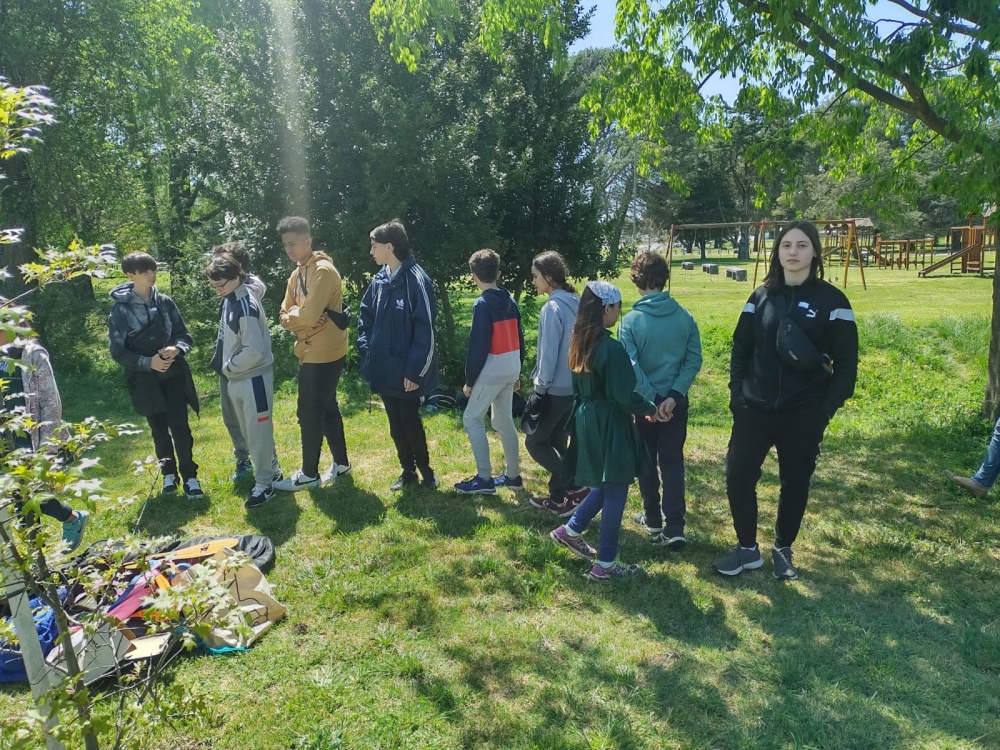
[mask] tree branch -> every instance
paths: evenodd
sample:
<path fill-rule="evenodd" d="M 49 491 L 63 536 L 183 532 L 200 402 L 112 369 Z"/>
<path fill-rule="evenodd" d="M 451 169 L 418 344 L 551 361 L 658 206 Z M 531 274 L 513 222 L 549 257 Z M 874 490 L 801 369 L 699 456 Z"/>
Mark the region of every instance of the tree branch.
<path fill-rule="evenodd" d="M 984 37 L 980 28 L 954 22 L 941 16 L 937 16 L 916 6 L 913 5 L 905 0 L 887 0 L 917 17 L 922 18 L 951 31 L 963 34 L 981 41 L 988 41 Z"/>

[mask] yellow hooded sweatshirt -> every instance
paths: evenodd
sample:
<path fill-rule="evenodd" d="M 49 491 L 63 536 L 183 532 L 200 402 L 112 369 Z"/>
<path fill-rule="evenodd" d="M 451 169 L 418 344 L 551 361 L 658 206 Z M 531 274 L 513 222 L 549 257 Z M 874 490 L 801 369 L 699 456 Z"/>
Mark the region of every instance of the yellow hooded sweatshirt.
<path fill-rule="evenodd" d="M 293 351 L 301 363 L 322 363 L 333 362 L 347 355 L 348 348 L 348 331 L 340 329 L 324 315 L 325 309 L 342 312 L 342 284 L 341 277 L 329 256 L 322 252 L 315 251 L 304 263 L 297 266 L 290 276 L 280 311 L 280 323 L 283 328 L 295 334 L 297 340 Z"/>

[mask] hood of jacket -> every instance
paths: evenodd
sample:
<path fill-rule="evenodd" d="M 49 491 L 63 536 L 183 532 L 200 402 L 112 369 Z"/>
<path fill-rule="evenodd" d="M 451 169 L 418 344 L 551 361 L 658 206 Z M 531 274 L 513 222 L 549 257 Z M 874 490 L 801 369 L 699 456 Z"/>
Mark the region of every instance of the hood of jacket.
<path fill-rule="evenodd" d="M 549 295 L 549 301 L 564 309 L 559 312 L 564 313 L 568 313 L 574 317 L 577 313 L 580 301 L 579 295 L 563 290 L 554 290 Z"/>
<path fill-rule="evenodd" d="M 513 303 L 513 299 L 508 291 L 501 286 L 495 289 L 491 288 L 484 290 L 481 295 L 483 301 L 487 304 L 494 315 L 494 319 L 502 319 L 506 317 L 510 314 Z"/>
<path fill-rule="evenodd" d="M 134 292 L 134 283 L 130 281 L 121 284 L 115 287 L 109 292 L 109 296 L 113 301 L 131 305 L 136 305 L 147 306 L 147 302 Z M 150 303 L 154 300 L 158 294 L 158 288 L 154 285 L 151 290 Z"/>
<path fill-rule="evenodd" d="M 669 316 L 675 313 L 680 309 L 680 305 L 671 297 L 669 292 L 664 291 L 644 296 L 632 304 L 632 309 L 654 317 L 664 317 Z"/>

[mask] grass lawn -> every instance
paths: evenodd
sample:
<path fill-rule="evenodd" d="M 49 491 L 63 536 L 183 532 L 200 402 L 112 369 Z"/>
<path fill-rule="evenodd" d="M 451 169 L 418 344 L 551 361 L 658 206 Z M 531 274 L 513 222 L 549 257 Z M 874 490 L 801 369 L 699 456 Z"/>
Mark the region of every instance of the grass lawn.
<path fill-rule="evenodd" d="M 627 519 L 621 538 L 621 559 L 642 564 L 647 575 L 621 585 L 598 585 L 582 578 L 587 566 L 546 538 L 557 521 L 511 493 L 467 498 L 446 489 L 475 470 L 459 415 L 438 412 L 426 419 L 433 465 L 443 480 L 441 491 L 387 491 L 398 472 L 384 414 L 359 384 L 348 382 L 342 395 L 354 473 L 331 489 L 279 497 L 249 514 L 241 504 L 248 485 L 232 488 L 231 448 L 219 415 L 217 386 L 202 379 L 203 415 L 192 423 L 207 500 L 155 497 L 146 506 L 140 529 L 152 534 L 266 533 L 278 547 L 278 563 L 269 576 L 290 615 L 249 653 L 226 657 L 188 656 L 175 668 L 176 679 L 198 685 L 217 707 L 210 725 L 152 729 L 144 746 L 154 748 L 737 748 L 1000 748 L 1000 590 L 1000 504 L 973 500 L 943 479 L 944 468 L 971 474 L 980 459 L 991 426 L 978 415 L 987 359 L 991 280 L 976 278 L 917 278 L 915 272 L 867 270 L 867 292 L 853 268 L 847 292 L 858 314 L 862 346 L 858 392 L 829 427 L 796 554 L 802 580 L 780 585 L 766 567 L 731 580 L 713 574 L 709 563 L 734 542 L 722 474 L 729 427 L 725 382 L 731 329 L 752 285 L 677 269 L 672 292 L 699 319 L 706 363 L 694 386 L 687 452 L 688 546 L 680 555 L 655 546 Z M 112 366 L 100 361 L 87 376 L 60 379 L 69 418 L 135 419 Z M 145 495 L 149 480 L 131 475 L 130 462 L 153 451 L 146 435 L 116 440 L 103 453 L 109 496 Z M 286 471 L 299 467 L 294 381 L 280 385 L 276 415 L 279 454 Z M 87 542 L 132 531 L 140 509 L 108 504 L 87 532 Z M 776 463 L 771 457 L 761 483 L 761 545 L 770 546 L 777 493 Z M 31 704 L 27 686 L 0 687 L 0 716 L 16 716 Z M 522 472 L 531 490 L 543 490 L 544 474 L 522 450 Z M 626 275 L 620 281 L 627 305 L 637 297 Z M 499 443 L 491 433 L 496 473 L 502 471 Z M 626 518 L 642 506 L 633 485 Z M 465 295 L 455 294 L 457 310 L 469 314 Z"/>

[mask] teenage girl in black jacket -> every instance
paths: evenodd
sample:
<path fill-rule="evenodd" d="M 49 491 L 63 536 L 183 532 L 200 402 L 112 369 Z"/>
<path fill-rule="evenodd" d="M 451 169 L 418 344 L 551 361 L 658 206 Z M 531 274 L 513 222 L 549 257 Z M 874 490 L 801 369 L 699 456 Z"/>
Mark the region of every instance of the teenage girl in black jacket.
<path fill-rule="evenodd" d="M 733 336 L 730 381 L 733 427 L 726 460 L 727 495 L 739 544 L 712 565 L 721 574 L 734 576 L 746 569 L 760 568 L 764 563 L 757 545 L 757 484 L 765 458 L 771 447 L 776 447 L 781 484 L 772 557 L 775 578 L 797 579 L 791 548 L 799 530 L 807 502 L 809 487 L 825 428 L 837 410 L 853 393 L 857 374 L 858 340 L 855 316 L 844 293 L 823 280 L 822 248 L 817 228 L 806 220 L 787 223 L 774 242 L 768 274 L 744 306 Z"/>

